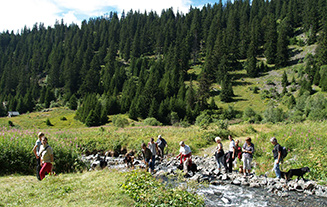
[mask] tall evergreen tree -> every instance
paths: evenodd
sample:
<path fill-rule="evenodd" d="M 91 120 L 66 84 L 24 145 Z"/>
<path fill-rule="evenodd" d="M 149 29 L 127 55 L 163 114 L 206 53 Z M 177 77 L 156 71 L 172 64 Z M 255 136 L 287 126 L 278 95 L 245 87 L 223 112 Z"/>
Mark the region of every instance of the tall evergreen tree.
<path fill-rule="evenodd" d="M 273 16 L 269 14 L 268 18 L 267 29 L 265 33 L 265 43 L 264 47 L 265 51 L 264 53 L 267 59 L 267 63 L 270 64 L 271 64 L 275 63 L 277 48 L 277 31 L 276 22 Z"/>
<path fill-rule="evenodd" d="M 287 21 L 283 20 L 279 26 L 278 36 L 277 45 L 276 67 L 283 67 L 287 66 L 289 58 L 288 47 L 289 42 L 287 32 L 288 28 L 287 27 L 289 26 L 287 22 Z"/>

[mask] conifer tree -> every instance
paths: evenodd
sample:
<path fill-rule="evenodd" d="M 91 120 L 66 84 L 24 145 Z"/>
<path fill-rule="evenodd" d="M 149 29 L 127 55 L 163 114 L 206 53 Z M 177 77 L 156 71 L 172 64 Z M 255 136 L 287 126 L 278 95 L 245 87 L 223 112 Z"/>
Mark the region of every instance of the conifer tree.
<path fill-rule="evenodd" d="M 74 94 L 70 97 L 69 102 L 69 108 L 72 110 L 76 110 L 78 106 L 78 102 L 77 98 L 75 94 Z"/>
<path fill-rule="evenodd" d="M 265 35 L 265 43 L 264 47 L 265 51 L 264 53 L 267 59 L 267 63 L 270 64 L 271 64 L 275 63 L 277 48 L 277 29 L 275 20 L 273 16 L 269 14 L 268 18 L 268 22 L 267 29 Z"/>
<path fill-rule="evenodd" d="M 322 73 L 319 86 L 320 86 L 322 91 L 325 91 L 323 92 L 327 91 L 327 72 L 326 70 L 322 70 Z"/>
<path fill-rule="evenodd" d="M 138 100 L 134 99 L 131 104 L 129 109 L 129 113 L 128 114 L 130 119 L 137 120 L 138 114 L 138 112 L 136 106 L 136 101 Z"/>
<path fill-rule="evenodd" d="M 247 56 L 246 66 L 246 70 L 249 77 L 257 77 L 258 75 L 258 71 L 256 55 L 255 45 L 253 41 L 251 41 L 251 44 L 250 44 Z"/>
<path fill-rule="evenodd" d="M 91 110 L 85 120 L 85 125 L 89 127 L 95 126 L 99 126 L 98 122 L 99 118 L 100 117 L 96 114 L 95 110 Z"/>
<path fill-rule="evenodd" d="M 288 45 L 289 43 L 287 34 L 288 26 L 287 21 L 283 20 L 285 21 L 282 21 L 279 27 L 279 30 L 277 44 L 277 49 L 276 62 L 275 62 L 277 67 L 283 67 L 287 66 L 289 57 L 288 50 Z"/>
<path fill-rule="evenodd" d="M 284 88 L 287 86 L 288 86 L 289 82 L 288 83 L 288 78 L 285 70 L 282 77 L 282 79 L 281 83 Z"/>
<path fill-rule="evenodd" d="M 49 108 L 50 106 L 51 101 L 54 101 L 55 100 L 55 96 L 52 90 L 48 87 L 47 88 L 44 99 L 45 108 Z"/>
<path fill-rule="evenodd" d="M 321 33 L 319 37 L 319 44 L 317 48 L 317 62 L 319 66 L 326 65 L 327 65 L 327 31 L 327 16 L 324 20 L 323 24 L 323 28 Z"/>

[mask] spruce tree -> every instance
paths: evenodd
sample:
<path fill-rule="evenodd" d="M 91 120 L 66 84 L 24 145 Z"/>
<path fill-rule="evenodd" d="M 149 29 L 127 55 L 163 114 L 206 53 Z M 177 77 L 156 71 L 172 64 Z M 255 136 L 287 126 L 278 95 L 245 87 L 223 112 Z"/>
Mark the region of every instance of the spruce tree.
<path fill-rule="evenodd" d="M 288 28 L 287 27 L 289 26 L 285 20 L 280 24 L 279 29 L 277 44 L 277 51 L 276 62 L 275 62 L 277 67 L 283 67 L 287 66 L 289 58 L 288 49 L 288 45 L 289 43 L 287 33 Z"/>
<path fill-rule="evenodd" d="M 69 102 L 69 108 L 72 110 L 76 110 L 78 106 L 78 102 L 77 98 L 75 94 L 74 94 L 70 97 Z"/>
<path fill-rule="evenodd" d="M 265 33 L 265 38 L 264 53 L 267 59 L 267 63 L 270 64 L 271 64 L 275 63 L 277 48 L 277 31 L 276 22 L 273 16 L 269 14 L 268 18 L 268 22 L 267 29 Z"/>
<path fill-rule="evenodd" d="M 288 80 L 288 78 L 285 70 L 282 77 L 282 79 L 281 83 L 283 87 L 287 87 L 289 83 Z"/>

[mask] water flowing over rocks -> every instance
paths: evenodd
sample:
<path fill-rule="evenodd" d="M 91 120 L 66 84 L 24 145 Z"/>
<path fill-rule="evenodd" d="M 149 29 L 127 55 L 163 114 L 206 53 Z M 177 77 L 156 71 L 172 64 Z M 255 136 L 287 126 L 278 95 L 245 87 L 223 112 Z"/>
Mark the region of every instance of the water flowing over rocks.
<path fill-rule="evenodd" d="M 197 165 L 197 172 L 190 172 L 185 180 L 196 181 L 200 186 L 203 181 L 209 183 L 209 187 L 200 188 L 197 193 L 204 195 L 206 199 L 206 206 L 228 206 L 236 204 L 243 206 L 296 206 L 300 205 L 307 206 L 327 206 L 327 186 L 318 185 L 315 181 L 300 179 L 287 181 L 283 179 L 265 177 L 265 175 L 258 176 L 254 174 L 246 176 L 235 171 L 231 173 L 218 172 L 217 165 L 214 157 L 208 157 L 192 156 L 192 162 Z M 106 167 L 127 170 L 123 154 L 118 157 L 109 157 L 108 154 L 101 156 L 98 154 L 96 155 L 83 156 L 82 160 L 91 166 L 90 170 L 98 170 Z M 160 178 L 164 178 L 168 175 L 176 175 L 178 170 L 179 160 L 171 158 L 172 159 L 156 160 L 154 176 Z M 134 168 L 146 168 L 143 162 L 139 157 L 134 160 Z"/>

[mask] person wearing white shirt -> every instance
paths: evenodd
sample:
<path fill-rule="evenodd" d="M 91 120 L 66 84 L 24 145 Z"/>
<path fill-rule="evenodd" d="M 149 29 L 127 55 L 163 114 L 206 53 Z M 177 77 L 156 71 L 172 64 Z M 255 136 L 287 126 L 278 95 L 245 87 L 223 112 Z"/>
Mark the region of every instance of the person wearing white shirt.
<path fill-rule="evenodd" d="M 187 145 L 185 145 L 184 141 L 181 141 L 180 144 L 180 148 L 179 152 L 181 152 L 175 157 L 178 158 L 180 157 L 180 164 L 183 164 L 183 168 L 185 175 L 188 173 L 188 166 L 191 165 L 192 165 L 191 155 L 192 155 L 190 147 Z"/>
<path fill-rule="evenodd" d="M 231 173 L 232 171 L 233 166 L 233 162 L 235 155 L 235 143 L 231 135 L 228 136 L 228 137 L 230 141 L 229 148 L 228 157 L 229 155 L 228 164 L 228 172 Z"/>

